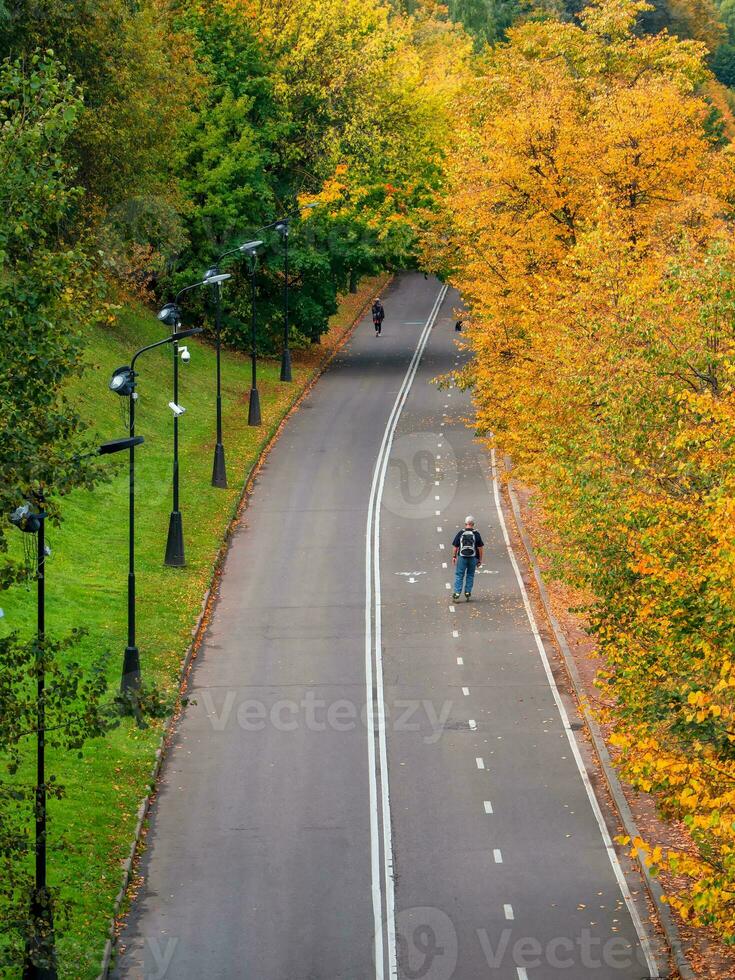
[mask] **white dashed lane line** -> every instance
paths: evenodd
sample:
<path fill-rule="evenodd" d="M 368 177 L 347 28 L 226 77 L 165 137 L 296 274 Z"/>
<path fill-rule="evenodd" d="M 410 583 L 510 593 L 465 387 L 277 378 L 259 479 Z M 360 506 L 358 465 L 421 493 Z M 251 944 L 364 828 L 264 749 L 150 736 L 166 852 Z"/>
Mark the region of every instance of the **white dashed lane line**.
<path fill-rule="evenodd" d="M 513 907 L 509 904 L 504 904 L 503 908 L 505 919 L 512 922 L 515 918 Z M 501 848 L 496 848 L 492 850 L 495 864 L 503 864 L 503 859 Z M 483 800 L 484 814 L 491 815 L 495 814 L 490 800 Z M 518 967 L 517 972 L 518 980 L 528 980 L 525 968 Z M 485 765 L 483 757 L 476 757 L 476 765 L 478 770 L 485 770 Z M 475 719 L 469 719 L 468 724 L 471 731 L 477 731 L 477 723 Z M 464 657 L 456 657 L 457 666 L 464 666 Z M 458 629 L 452 629 L 452 638 L 459 639 L 459 633 Z M 470 695 L 469 687 L 462 687 L 462 692 L 465 697 Z M 455 613 L 454 605 L 449 605 L 450 612 Z M 439 486 L 441 481 L 435 480 L 435 486 Z M 448 563 L 443 562 L 441 567 L 446 568 Z M 441 441 L 436 448 L 442 449 Z M 440 497 L 436 495 L 434 500 L 438 501 Z M 447 393 L 447 398 L 451 398 L 451 393 Z M 449 408 L 448 403 L 445 403 L 444 408 Z M 441 460 L 441 456 L 437 454 L 436 458 Z M 443 551 L 445 546 L 441 544 L 440 547 Z M 440 426 L 444 427 L 445 423 L 443 421 Z M 450 582 L 445 587 L 450 588 Z M 444 418 L 448 417 L 444 412 Z"/>

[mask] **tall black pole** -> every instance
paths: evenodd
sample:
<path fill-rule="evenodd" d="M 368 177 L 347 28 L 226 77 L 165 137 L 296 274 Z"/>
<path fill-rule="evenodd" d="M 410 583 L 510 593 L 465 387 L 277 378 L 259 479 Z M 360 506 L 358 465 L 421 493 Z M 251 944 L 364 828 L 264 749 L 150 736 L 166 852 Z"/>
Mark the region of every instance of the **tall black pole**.
<path fill-rule="evenodd" d="M 47 887 L 47 798 L 45 778 L 45 565 L 46 557 L 44 495 L 40 492 L 35 495 L 39 506 L 37 540 L 37 638 L 36 659 L 37 681 L 37 770 L 35 793 L 35 882 L 31 905 L 32 933 L 26 951 L 23 980 L 56 980 L 57 974 L 53 930 L 53 919 L 51 897 Z"/>
<path fill-rule="evenodd" d="M 173 423 L 173 504 L 170 519 L 165 558 L 165 565 L 175 567 L 183 567 L 185 563 L 182 515 L 180 510 L 179 491 L 179 414 L 175 408 Z M 173 404 L 178 407 L 179 349 L 178 344 L 176 340 L 172 341 L 173 358 Z"/>
<path fill-rule="evenodd" d="M 213 286 L 215 301 L 216 347 L 216 403 L 217 431 L 212 476 L 212 486 L 220 488 L 227 488 L 227 481 L 222 429 L 221 365 L 221 283 L 217 283 Z"/>
<path fill-rule="evenodd" d="M 251 327 L 251 352 L 252 380 L 249 404 L 248 425 L 257 426 L 261 424 L 261 416 L 259 396 L 257 385 L 257 342 L 256 293 L 255 277 L 256 273 L 256 257 L 252 255 L 250 272 L 252 316 Z"/>
<path fill-rule="evenodd" d="M 287 220 L 284 224 L 283 236 L 284 242 L 284 342 L 281 367 L 280 380 L 284 382 L 292 382 L 291 359 L 289 344 L 289 228 L 289 224 Z"/>
<path fill-rule="evenodd" d="M 123 694 L 140 689 L 141 675 L 139 653 L 136 643 L 136 589 L 135 566 L 135 447 L 133 443 L 129 450 L 129 559 L 127 615 L 128 623 L 128 637 L 124 657 L 121 690 Z M 129 396 L 129 435 L 132 440 L 135 436 L 135 412 L 136 394 L 134 389 Z"/>

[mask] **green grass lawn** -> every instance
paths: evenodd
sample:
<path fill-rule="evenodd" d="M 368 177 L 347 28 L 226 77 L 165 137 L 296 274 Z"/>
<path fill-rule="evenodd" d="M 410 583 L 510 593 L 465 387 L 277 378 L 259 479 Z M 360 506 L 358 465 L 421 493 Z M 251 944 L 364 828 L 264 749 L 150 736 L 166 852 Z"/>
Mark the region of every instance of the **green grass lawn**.
<path fill-rule="evenodd" d="M 140 358 L 136 426 L 147 442 L 136 452 L 138 637 L 143 675 L 172 693 L 224 533 L 241 494 L 244 478 L 282 419 L 314 373 L 323 355 L 353 321 L 376 287 L 374 280 L 343 302 L 323 349 L 294 356 L 293 384 L 280 384 L 278 361 L 260 361 L 259 374 L 263 426 L 251 429 L 247 424 L 250 363 L 246 358 L 227 352 L 223 362 L 224 435 L 230 490 L 217 490 L 210 485 L 215 429 L 215 352 L 195 337 L 189 344 L 192 363 L 180 370 L 180 402 L 188 409 L 180 424 L 181 494 L 187 564 L 183 570 L 163 566 L 171 493 L 172 416 L 167 404 L 171 398 L 171 349 L 164 347 Z M 51 749 L 46 765 L 66 789 L 64 799 L 49 803 L 49 882 L 60 887 L 72 906 L 70 921 L 59 930 L 60 976 L 78 978 L 96 978 L 121 876 L 121 866 L 128 855 L 140 802 L 149 787 L 150 774 L 162 730 L 158 723 L 142 730 L 127 722 L 103 739 L 88 743 L 82 759 Z M 109 681 L 112 689 L 119 683 L 126 632 L 127 542 L 127 455 L 109 457 L 113 478 L 93 492 L 76 492 L 63 500 L 63 525 L 46 529 L 52 555 L 47 564 L 47 629 L 50 636 L 60 636 L 77 625 L 89 632 L 72 656 L 89 664 L 105 651 L 110 653 Z M 112 369 L 129 362 L 133 350 L 162 337 L 165 328 L 140 308 L 126 311 L 115 326 L 95 328 L 87 338 L 87 371 L 69 387 L 69 394 L 101 440 L 126 435 L 119 398 L 107 389 Z M 1 631 L 31 635 L 35 624 L 35 585 L 3 593 Z"/>

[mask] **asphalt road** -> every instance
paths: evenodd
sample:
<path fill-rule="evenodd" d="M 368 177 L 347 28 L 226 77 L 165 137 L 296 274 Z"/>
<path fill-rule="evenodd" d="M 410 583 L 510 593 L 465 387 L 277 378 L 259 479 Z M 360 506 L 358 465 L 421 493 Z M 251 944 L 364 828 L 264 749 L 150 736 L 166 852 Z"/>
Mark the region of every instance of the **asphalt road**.
<path fill-rule="evenodd" d="M 116 976 L 130 978 L 286 980 L 474 980 L 490 976 L 519 980 L 637 980 L 658 974 L 645 944 L 636 881 L 618 862 L 584 768 L 585 745 L 577 746 L 572 708 L 558 691 L 507 541 L 488 458 L 462 420 L 470 408 L 468 395 L 430 383 L 458 361 L 452 312 L 458 298 L 414 273 L 401 277 L 383 296 L 388 318 L 378 339 L 367 318 L 286 427 L 259 475 L 250 505 L 231 545 L 217 604 L 192 675 L 190 697 L 166 761 L 141 868 L 144 880 L 126 925 Z M 471 604 L 451 602 L 451 539 L 467 513 L 475 515 L 487 548 Z"/>

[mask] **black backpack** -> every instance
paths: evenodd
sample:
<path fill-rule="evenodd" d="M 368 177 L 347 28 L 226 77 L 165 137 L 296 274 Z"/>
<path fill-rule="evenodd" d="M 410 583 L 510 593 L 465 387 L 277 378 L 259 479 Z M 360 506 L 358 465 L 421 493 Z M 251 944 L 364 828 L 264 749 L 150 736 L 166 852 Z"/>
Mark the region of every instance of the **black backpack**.
<path fill-rule="evenodd" d="M 459 552 L 461 556 L 467 558 L 476 557 L 477 552 L 475 532 L 471 530 L 464 530 L 461 535 L 459 545 Z"/>

